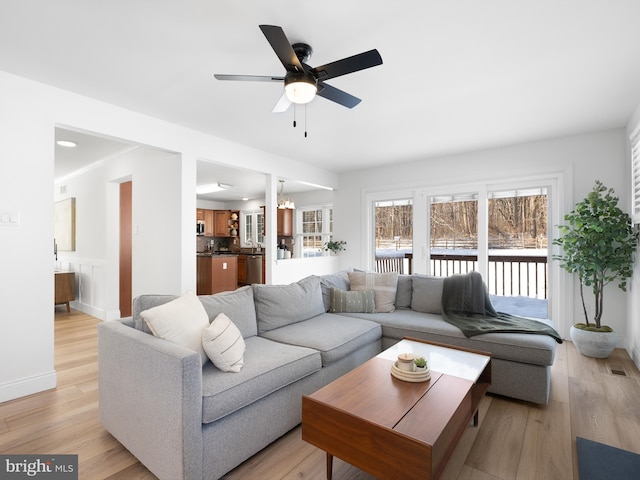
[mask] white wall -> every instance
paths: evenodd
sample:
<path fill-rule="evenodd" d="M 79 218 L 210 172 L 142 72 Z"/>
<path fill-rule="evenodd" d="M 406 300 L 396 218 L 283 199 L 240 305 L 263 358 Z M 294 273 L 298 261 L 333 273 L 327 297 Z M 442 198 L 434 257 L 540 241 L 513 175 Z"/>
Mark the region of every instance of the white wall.
<path fill-rule="evenodd" d="M 122 181 L 132 180 L 132 221 L 133 227 L 132 250 L 132 297 L 145 293 L 173 293 L 182 291 L 180 256 L 174 253 L 180 251 L 181 190 L 176 182 L 180 175 L 180 155 L 147 147 L 138 147 L 133 150 L 104 162 L 97 162 L 79 174 L 55 183 L 55 202 L 73 196 L 76 200 L 76 250 L 72 252 L 58 251 L 59 268 L 76 272 L 77 298 L 73 307 L 104 320 L 120 317 L 117 296 L 107 292 L 118 292 L 118 264 L 108 260 L 119 256 L 118 242 L 119 186 Z M 63 186 L 65 193 L 59 194 Z M 156 275 L 149 275 L 152 270 Z"/>
<path fill-rule="evenodd" d="M 2 159 L 0 163 L 0 211 L 11 211 L 19 215 L 19 226 L 0 226 L 0 302 L 2 309 L 0 320 L 0 402 L 46 389 L 55 387 L 53 335 L 54 270 L 53 245 L 53 203 L 52 198 L 54 146 L 53 118 L 47 110 L 42 108 L 43 94 L 39 89 L 19 93 L 19 82 L 12 78 L 2 78 L 0 82 L 0 131 L 2 135 Z"/>
<path fill-rule="evenodd" d="M 149 257 L 143 258 L 137 268 L 142 276 L 134 281 L 137 289 L 146 284 L 160 291 L 177 293 L 195 288 L 196 268 L 194 231 L 196 203 L 195 194 L 196 162 L 200 159 L 267 172 L 274 178 L 285 175 L 291 178 L 336 187 L 337 175 L 296 161 L 261 152 L 257 150 L 9 74 L 0 71 L 0 119 L 3 159 L 0 163 L 0 211 L 20 212 L 20 226 L 0 228 L 0 292 L 3 308 L 0 330 L 0 402 L 55 387 L 53 344 L 53 203 L 54 130 L 56 126 L 99 134 L 161 149 L 181 155 L 175 178 L 170 194 L 177 203 L 165 212 L 159 211 L 155 219 L 161 223 L 165 213 L 177 219 L 170 226 L 177 232 L 161 242 L 150 245 Z M 137 198 L 134 191 L 134 201 L 142 205 L 141 216 L 133 219 L 141 226 L 140 238 L 148 233 L 145 218 L 153 199 Z M 105 295 L 105 309 L 113 309 L 112 274 L 106 270 L 105 289 L 96 296 Z M 157 275 L 157 265 L 170 271 L 172 275 Z M 117 261 L 107 250 L 107 265 Z M 275 199 L 275 188 L 269 190 L 269 203 Z M 178 275 L 173 275 L 175 263 L 180 265 Z M 113 211 L 104 214 L 113 221 Z M 114 194 L 107 192 L 107 204 Z"/>
<path fill-rule="evenodd" d="M 600 179 L 623 199 L 629 197 L 625 133 L 624 129 L 612 130 L 543 141 L 447 157 L 395 164 L 391 167 L 375 168 L 347 173 L 340 176 L 340 187 L 334 194 L 334 217 L 336 238 L 346 240 L 349 245 L 366 245 L 365 210 L 366 193 L 403 190 L 412 190 L 419 192 L 424 189 L 479 183 L 495 183 L 512 179 L 558 175 L 562 180 L 564 193 L 565 213 L 591 190 L 596 179 Z M 605 306 L 606 323 L 616 329 L 620 346 L 627 346 L 627 312 L 625 295 L 614 286 L 606 291 Z M 562 335 L 567 339 L 569 326 L 580 318 L 581 314 L 576 284 L 574 279 L 561 272 L 558 277 L 567 281 L 559 301 L 566 303 L 558 309 L 558 318 L 554 318 Z M 340 267 L 368 267 L 366 249 L 348 249 L 340 255 Z M 422 226 L 414 223 L 414 231 Z"/>

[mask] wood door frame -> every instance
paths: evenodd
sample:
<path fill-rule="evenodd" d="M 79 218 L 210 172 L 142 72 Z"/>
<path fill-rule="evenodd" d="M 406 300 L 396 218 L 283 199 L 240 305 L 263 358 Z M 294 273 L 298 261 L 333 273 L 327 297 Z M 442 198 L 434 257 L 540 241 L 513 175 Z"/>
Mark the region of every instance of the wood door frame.
<path fill-rule="evenodd" d="M 132 189 L 133 191 L 132 181 L 126 181 L 119 184 L 119 197 L 120 201 L 119 206 L 119 302 L 120 316 L 123 317 L 131 316 L 132 304 Z"/>

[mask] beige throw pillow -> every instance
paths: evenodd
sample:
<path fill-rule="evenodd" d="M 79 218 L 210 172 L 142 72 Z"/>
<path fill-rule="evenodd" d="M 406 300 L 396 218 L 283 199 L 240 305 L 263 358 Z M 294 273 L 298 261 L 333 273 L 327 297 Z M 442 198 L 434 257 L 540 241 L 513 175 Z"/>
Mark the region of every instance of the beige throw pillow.
<path fill-rule="evenodd" d="M 202 333 L 202 345 L 207 355 L 215 366 L 221 370 L 227 372 L 239 372 L 242 368 L 244 364 L 243 357 L 246 345 L 240 331 L 236 326 L 224 313 L 220 313 Z"/>
<path fill-rule="evenodd" d="M 147 324 L 153 335 L 196 351 L 201 355 L 202 366 L 208 359 L 202 345 L 202 331 L 209 325 L 209 318 L 201 302 L 193 292 L 188 292 L 183 296 L 159 306 L 141 312 L 140 315 Z"/>
<path fill-rule="evenodd" d="M 359 272 L 348 272 L 350 284 L 350 290 L 374 290 L 375 307 L 376 313 L 386 313 L 395 311 L 395 302 L 398 278 L 397 272 L 387 273 Z"/>

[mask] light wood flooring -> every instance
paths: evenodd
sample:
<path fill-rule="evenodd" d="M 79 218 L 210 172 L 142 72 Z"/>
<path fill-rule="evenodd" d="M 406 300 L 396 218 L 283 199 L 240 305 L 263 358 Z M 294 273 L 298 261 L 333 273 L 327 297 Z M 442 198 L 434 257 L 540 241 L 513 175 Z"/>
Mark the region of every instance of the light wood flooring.
<path fill-rule="evenodd" d="M 494 396 L 487 396 L 481 403 L 479 428 L 468 427 L 441 478 L 448 480 L 471 480 L 578 479 L 575 438 L 579 436 L 635 452 L 640 454 L 640 374 L 624 350 L 616 350 L 608 360 L 597 360 L 581 356 L 569 341 L 558 346 L 552 380 L 552 397 L 548 406 L 542 407 Z M 101 427 L 98 417 L 97 352 L 96 326 L 99 320 L 77 311 L 68 313 L 58 306 L 55 318 L 55 364 L 58 380 L 57 389 L 0 404 L 0 453 L 79 454 L 79 479 L 84 480 L 113 479 L 151 479 L 156 478 Z M 225 480 L 252 479 L 326 479 L 324 453 L 302 441 L 299 426 L 225 476 Z M 334 463 L 334 478 L 338 480 L 368 480 L 372 477 L 336 459 Z M 617 375 L 611 370 L 625 372 L 626 376 Z"/>

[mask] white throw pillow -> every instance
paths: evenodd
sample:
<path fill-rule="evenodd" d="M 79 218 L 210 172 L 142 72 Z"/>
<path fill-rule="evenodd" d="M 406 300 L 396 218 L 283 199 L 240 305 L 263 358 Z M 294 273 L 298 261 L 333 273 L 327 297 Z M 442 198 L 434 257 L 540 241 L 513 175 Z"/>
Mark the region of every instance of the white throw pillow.
<path fill-rule="evenodd" d="M 227 372 L 239 372 L 242 368 L 244 364 L 243 357 L 245 349 L 245 343 L 240 331 L 236 326 L 224 313 L 220 313 L 202 333 L 202 344 L 206 353 L 214 365 L 221 370 Z"/>
<path fill-rule="evenodd" d="M 208 325 L 209 321 L 208 316 L 202 304 L 193 292 L 187 292 L 185 295 L 162 305 L 143 311 L 139 313 L 154 335 L 198 352 L 201 356 L 202 366 L 206 363 L 207 357 L 202 345 L 202 332 Z"/>

